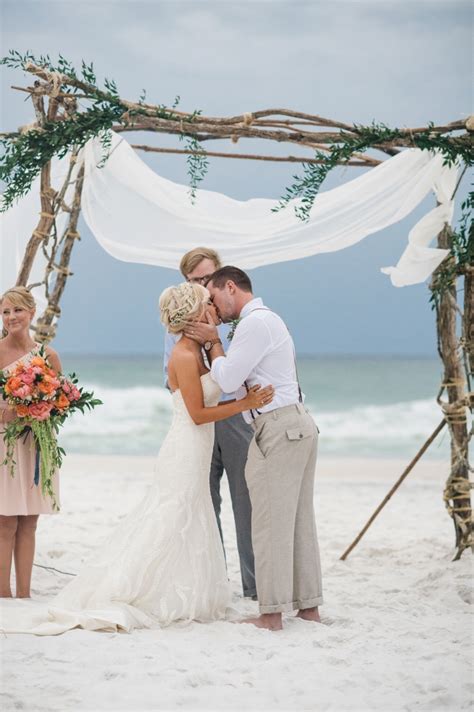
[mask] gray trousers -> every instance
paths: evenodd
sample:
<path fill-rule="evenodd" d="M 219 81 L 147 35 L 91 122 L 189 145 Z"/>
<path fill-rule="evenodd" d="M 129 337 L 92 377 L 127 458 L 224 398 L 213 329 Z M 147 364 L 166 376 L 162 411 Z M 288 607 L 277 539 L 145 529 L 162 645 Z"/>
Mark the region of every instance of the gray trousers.
<path fill-rule="evenodd" d="M 210 491 L 220 533 L 222 539 L 222 531 L 220 517 L 222 498 L 220 492 L 220 485 L 224 470 L 227 475 L 235 523 L 237 544 L 240 562 L 241 577 L 244 596 L 252 596 L 256 594 L 254 558 L 252 546 L 251 525 L 251 506 L 248 488 L 245 478 L 245 468 L 249 444 L 253 436 L 253 429 L 243 419 L 239 414 L 215 423 L 215 437 L 210 474 Z"/>
<path fill-rule="evenodd" d="M 256 582 L 260 613 L 288 612 L 297 609 L 310 608 L 322 604 L 322 581 L 314 511 L 313 498 L 318 432 L 312 418 L 300 403 L 279 408 L 259 416 L 253 425 L 255 434 L 249 448 L 246 472 L 252 507 L 252 537 L 255 556 Z"/>

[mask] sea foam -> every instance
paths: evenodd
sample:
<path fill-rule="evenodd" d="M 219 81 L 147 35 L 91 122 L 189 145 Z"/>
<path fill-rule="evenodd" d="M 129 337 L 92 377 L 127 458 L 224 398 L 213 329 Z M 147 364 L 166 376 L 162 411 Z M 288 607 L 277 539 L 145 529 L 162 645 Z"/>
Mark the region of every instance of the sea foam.
<path fill-rule="evenodd" d="M 70 452 L 129 454 L 156 454 L 171 421 L 172 413 L 172 401 L 170 393 L 164 388 L 139 386 L 120 389 L 101 385 L 87 384 L 104 403 L 86 416 L 76 414 L 66 423 L 61 435 L 61 444 Z M 415 454 L 441 420 L 441 412 L 433 399 L 422 399 L 389 404 L 357 406 L 345 409 L 321 411 L 310 400 L 306 403 L 320 430 L 320 453 L 350 456 L 407 456 Z M 445 457 L 448 450 L 446 432 L 430 448 L 430 456 Z"/>

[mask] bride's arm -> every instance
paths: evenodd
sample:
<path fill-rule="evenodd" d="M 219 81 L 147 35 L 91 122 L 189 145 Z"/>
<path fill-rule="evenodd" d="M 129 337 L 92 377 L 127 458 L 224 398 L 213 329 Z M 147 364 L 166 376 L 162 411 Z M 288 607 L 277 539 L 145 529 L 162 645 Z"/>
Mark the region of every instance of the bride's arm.
<path fill-rule="evenodd" d="M 258 386 L 251 388 L 245 399 L 224 403 L 210 407 L 205 407 L 198 365 L 192 354 L 183 353 L 175 356 L 174 361 L 174 369 L 179 388 L 186 407 L 194 423 L 198 425 L 222 420 L 247 410 L 259 408 L 264 404 L 270 403 L 273 398 L 273 386 L 268 386 L 263 389 Z"/>

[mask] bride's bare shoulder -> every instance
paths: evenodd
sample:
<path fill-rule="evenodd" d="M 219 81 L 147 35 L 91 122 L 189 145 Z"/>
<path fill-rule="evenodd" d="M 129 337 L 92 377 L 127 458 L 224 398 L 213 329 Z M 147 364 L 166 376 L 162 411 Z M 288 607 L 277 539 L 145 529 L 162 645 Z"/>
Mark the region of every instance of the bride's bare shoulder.
<path fill-rule="evenodd" d="M 188 349 L 177 344 L 173 351 L 168 365 L 176 371 L 184 369 L 189 370 L 198 370 L 198 363 L 195 354 Z"/>

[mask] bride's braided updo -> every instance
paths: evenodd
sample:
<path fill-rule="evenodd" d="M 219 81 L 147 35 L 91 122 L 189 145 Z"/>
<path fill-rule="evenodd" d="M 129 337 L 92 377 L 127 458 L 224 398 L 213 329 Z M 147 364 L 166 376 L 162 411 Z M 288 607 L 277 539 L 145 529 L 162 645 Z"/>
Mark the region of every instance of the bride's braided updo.
<path fill-rule="evenodd" d="M 180 333 L 184 328 L 186 321 L 194 319 L 199 316 L 204 306 L 208 301 L 209 297 L 209 293 L 207 289 L 201 285 L 188 282 L 183 282 L 177 286 L 173 286 L 164 290 L 160 296 L 159 305 L 161 321 L 170 333 Z"/>

